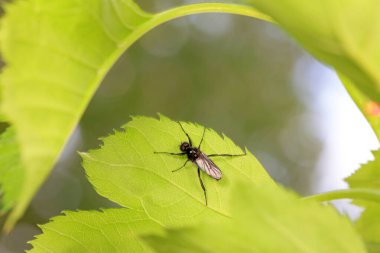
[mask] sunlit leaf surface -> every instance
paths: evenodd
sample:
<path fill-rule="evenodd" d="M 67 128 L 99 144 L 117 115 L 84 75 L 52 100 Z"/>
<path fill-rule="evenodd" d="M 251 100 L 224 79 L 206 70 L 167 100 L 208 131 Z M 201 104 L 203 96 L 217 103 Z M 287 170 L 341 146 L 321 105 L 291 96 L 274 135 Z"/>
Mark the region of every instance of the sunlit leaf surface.
<path fill-rule="evenodd" d="M 179 146 L 182 142 L 187 140 L 178 123 L 162 116 L 160 120 L 144 117 L 137 117 L 123 127 L 126 131 L 117 131 L 112 135 L 102 139 L 104 144 L 99 150 L 95 150 L 82 154 L 84 167 L 91 183 L 99 194 L 125 207 L 146 211 L 148 215 L 163 224 L 168 225 L 174 225 L 195 222 L 206 217 L 229 217 L 231 208 L 228 199 L 230 188 L 236 181 L 247 181 L 255 185 L 274 185 L 273 181 L 252 154 L 240 157 L 213 157 L 213 161 L 219 166 L 223 174 L 222 179 L 218 181 L 202 173 L 202 177 L 207 190 L 208 206 L 205 206 L 204 195 L 197 176 L 197 170 L 194 164 L 189 163 L 182 169 L 176 172 L 171 171 L 182 166 L 187 160 L 186 156 L 173 156 L 165 154 L 154 154 L 154 151 L 180 152 Z M 229 138 L 220 136 L 212 130 L 207 129 L 201 149 L 206 154 L 240 154 L 244 152 L 232 142 Z M 183 123 L 184 127 L 191 137 L 194 145 L 198 145 L 204 128 L 198 125 Z"/>
<path fill-rule="evenodd" d="M 151 252 L 147 245 L 141 241 L 141 236 L 159 232 L 161 228 L 173 226 L 194 225 L 206 220 L 215 221 L 230 219 L 230 211 L 234 208 L 229 201 L 231 186 L 237 182 L 243 181 L 252 186 L 274 187 L 274 183 L 253 155 L 248 152 L 246 156 L 236 157 L 214 157 L 213 161 L 219 166 L 223 173 L 222 179 L 218 181 L 202 173 L 202 177 L 208 194 L 208 205 L 206 206 L 197 175 L 196 167 L 191 163 L 179 171 L 173 173 L 171 171 L 183 165 L 186 160 L 186 156 L 172 156 L 164 154 L 155 154 L 154 151 L 179 152 L 179 144 L 188 139 L 177 122 L 161 116 L 160 120 L 146 117 L 136 117 L 130 122 L 124 126 L 122 131 L 118 131 L 103 139 L 104 145 L 99 149 L 82 154 L 85 169 L 90 181 L 94 186 L 97 192 L 122 206 L 120 209 L 103 210 L 103 212 L 91 211 L 66 212 L 65 216 L 57 216 L 49 223 L 42 226 L 43 233 L 31 242 L 34 247 L 33 252 L 140 252 Z M 211 129 L 207 129 L 201 148 L 205 153 L 215 153 L 242 154 L 242 150 L 233 143 L 229 138 L 220 136 Z M 198 145 L 204 128 L 198 125 L 187 123 L 182 123 L 194 144 Z"/>
<path fill-rule="evenodd" d="M 1 201 L 0 212 L 4 212 L 10 209 L 18 197 L 20 193 L 20 186 L 23 180 L 23 172 L 22 167 L 20 163 L 20 156 L 19 147 L 16 139 L 15 132 L 13 127 L 8 127 L 4 133 L 0 137 L 0 185 L 2 190 L 1 195 Z"/>
<path fill-rule="evenodd" d="M 142 241 L 136 234 L 141 234 L 156 233 L 160 231 L 160 226 L 149 218 L 144 212 L 139 212 L 135 210 L 121 209 L 109 209 L 100 211 L 77 211 L 79 212 L 66 211 L 63 216 L 58 216 L 52 219 L 50 223 L 41 226 L 43 234 L 37 236 L 37 238 L 30 243 L 34 246 L 30 253 L 58 252 L 60 253 L 67 252 L 74 252 L 78 253 L 85 252 L 131 252 L 152 253 L 153 251 L 147 246 Z"/>

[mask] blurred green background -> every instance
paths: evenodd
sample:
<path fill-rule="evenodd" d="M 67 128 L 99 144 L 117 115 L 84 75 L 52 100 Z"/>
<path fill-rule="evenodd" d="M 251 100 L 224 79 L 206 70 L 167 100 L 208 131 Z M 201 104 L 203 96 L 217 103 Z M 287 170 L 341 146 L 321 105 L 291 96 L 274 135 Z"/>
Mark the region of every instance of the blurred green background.
<path fill-rule="evenodd" d="M 194 121 L 224 133 L 242 146 L 246 146 L 260 161 L 275 180 L 303 195 L 314 193 L 322 189 L 319 184 L 327 171 L 317 171 L 321 163 L 328 168 L 325 161 L 321 162 L 320 157 L 329 137 L 322 132 L 332 130 L 327 120 L 336 117 L 328 112 L 336 110 L 334 93 L 349 104 L 361 123 L 359 128 L 366 124 L 337 80 L 323 79 L 322 76 L 331 76 L 331 72 L 316 62 L 285 34 L 273 25 L 250 18 L 223 14 L 203 14 L 182 18 L 165 24 L 150 32 L 137 42 L 123 55 L 112 69 L 95 95 L 57 165 L 22 219 L 10 235 L 1 237 L 0 252 L 20 252 L 30 247 L 25 243 L 40 232 L 35 224 L 45 223 L 63 210 L 92 209 L 115 205 L 97 195 L 86 179 L 77 152 L 97 148 L 101 142 L 97 138 L 107 135 L 128 121 L 131 115 L 143 115 L 156 117 L 158 112 L 176 120 Z M 174 6 L 201 1 L 156 1 L 139 0 L 139 4 L 146 10 L 154 12 L 161 11 Z M 369 132 L 368 139 L 373 138 Z M 357 165 L 353 163 L 351 170 Z"/>

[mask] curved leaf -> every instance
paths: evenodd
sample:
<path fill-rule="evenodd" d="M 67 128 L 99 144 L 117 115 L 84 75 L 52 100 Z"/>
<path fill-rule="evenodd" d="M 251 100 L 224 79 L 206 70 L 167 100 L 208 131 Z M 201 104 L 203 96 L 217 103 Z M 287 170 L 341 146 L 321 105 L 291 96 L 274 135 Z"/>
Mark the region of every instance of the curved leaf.
<path fill-rule="evenodd" d="M 265 14 L 271 16 L 276 23 L 283 28 L 299 41 L 305 49 L 309 50 L 315 57 L 332 66 L 339 72 L 348 77 L 356 86 L 360 91 L 373 100 L 380 102 L 380 30 L 377 28 L 380 21 L 380 3 L 376 0 L 339 0 L 331 1 L 327 0 L 315 1 L 306 1 L 290 0 L 278 1 L 256 0 L 246 0 Z"/>
<path fill-rule="evenodd" d="M 1 23 L 0 44 L 2 55 L 7 65 L 1 76 L 1 110 L 14 127 L 20 152 L 21 159 L 18 163 L 22 165 L 24 175 L 19 197 L 14 200 L 16 204 L 7 221 L 5 228 L 9 230 L 22 214 L 30 201 L 50 171 L 98 86 L 115 61 L 129 46 L 146 32 L 162 23 L 175 18 L 193 13 L 212 12 L 226 12 L 267 19 L 251 7 L 225 4 L 200 4 L 185 6 L 160 13 L 155 15 L 144 12 L 131 0 L 85 0 L 81 1 L 73 0 L 60 1 L 40 0 L 24 0 L 5 5 L 6 14 Z"/>
<path fill-rule="evenodd" d="M 147 14 L 141 11 L 131 1 L 70 1 L 17 1 L 6 8 L 6 18 L 2 21 L 1 38 L 1 48 L 7 65 L 1 77 L 2 92 L 3 98 L 1 109 L 14 125 L 19 143 L 25 176 L 17 203 L 8 221 L 8 229 L 22 213 L 38 188 L 49 172 L 62 149 L 64 144 L 73 130 L 96 88 L 111 64 L 110 59 L 115 58 L 114 54 L 119 51 L 124 38 L 128 36 L 137 26 L 151 17 Z M 116 10 L 120 10 L 121 16 L 116 15 Z"/>
<path fill-rule="evenodd" d="M 125 207 L 145 211 L 148 215 L 161 224 L 166 225 L 181 225 L 187 223 L 191 224 L 207 217 L 228 217 L 230 213 L 230 205 L 228 200 L 230 188 L 236 181 L 247 181 L 254 185 L 274 185 L 273 181 L 252 154 L 248 152 L 246 156 L 238 157 L 213 157 L 213 161 L 219 166 L 223 174 L 222 180 L 217 181 L 202 173 L 202 177 L 207 191 L 208 203 L 206 207 L 202 190 L 197 175 L 197 170 L 194 164 L 188 163 L 186 167 L 174 173 L 171 171 L 182 166 L 187 159 L 186 156 L 173 156 L 165 154 L 155 154 L 154 151 L 180 152 L 179 147 L 180 143 L 187 140 L 178 123 L 161 116 L 160 120 L 144 117 L 136 117 L 130 122 L 124 126 L 125 132 L 116 131 L 114 134 L 103 139 L 104 144 L 101 149 L 82 154 L 84 167 L 89 179 L 99 194 Z M 216 153 L 241 154 L 242 150 L 226 137 L 222 138 L 212 130 L 207 129 L 201 149 L 205 154 Z M 191 137 L 195 146 L 199 144 L 203 130 L 202 126 L 186 123 L 182 124 Z"/>

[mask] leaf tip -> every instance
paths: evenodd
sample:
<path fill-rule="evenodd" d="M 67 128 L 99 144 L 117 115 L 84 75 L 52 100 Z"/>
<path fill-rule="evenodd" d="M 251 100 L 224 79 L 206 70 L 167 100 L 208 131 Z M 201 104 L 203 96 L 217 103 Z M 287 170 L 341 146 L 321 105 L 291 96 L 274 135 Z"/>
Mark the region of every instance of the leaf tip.
<path fill-rule="evenodd" d="M 85 152 L 77 151 L 78 155 L 82 158 L 83 161 L 84 159 L 89 157 L 89 153 Z"/>
<path fill-rule="evenodd" d="M 174 120 L 172 120 L 168 117 L 164 115 L 163 114 L 158 112 L 157 114 L 159 118 L 160 121 L 165 122 L 172 121 Z"/>

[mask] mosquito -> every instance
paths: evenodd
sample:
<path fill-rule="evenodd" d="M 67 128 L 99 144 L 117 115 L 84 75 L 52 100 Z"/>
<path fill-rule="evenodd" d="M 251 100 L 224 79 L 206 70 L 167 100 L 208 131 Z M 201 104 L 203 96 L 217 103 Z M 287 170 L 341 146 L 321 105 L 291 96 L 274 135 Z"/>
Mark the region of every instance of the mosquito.
<path fill-rule="evenodd" d="M 211 154 L 207 155 L 202 152 L 200 148 L 205 136 L 206 128 L 205 126 L 204 128 L 201 140 L 198 147 L 194 147 L 191 139 L 189 135 L 185 130 L 182 125 L 178 120 L 177 122 L 186 136 L 187 136 L 188 142 L 182 142 L 179 147 L 181 151 L 180 153 L 166 152 L 153 152 L 156 154 L 165 154 L 178 156 L 182 156 L 187 155 L 187 159 L 183 165 L 177 169 L 173 170 L 172 172 L 178 171 L 186 166 L 189 161 L 195 164 L 197 167 L 198 176 L 201 187 L 204 193 L 205 203 L 207 207 L 207 198 L 206 189 L 202 180 L 200 171 L 202 170 L 204 172 L 209 176 L 216 180 L 220 180 L 222 177 L 222 172 L 218 167 L 209 157 L 232 157 L 245 156 L 246 154 L 245 152 L 241 154 Z"/>

